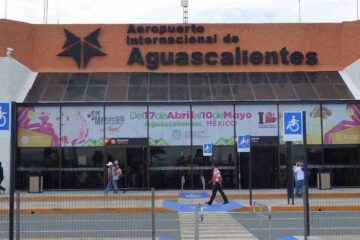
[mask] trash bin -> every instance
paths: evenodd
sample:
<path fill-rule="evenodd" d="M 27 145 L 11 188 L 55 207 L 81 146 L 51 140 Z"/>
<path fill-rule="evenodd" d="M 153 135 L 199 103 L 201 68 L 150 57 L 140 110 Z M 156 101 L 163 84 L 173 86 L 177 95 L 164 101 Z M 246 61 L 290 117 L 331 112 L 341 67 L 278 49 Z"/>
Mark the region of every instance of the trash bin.
<path fill-rule="evenodd" d="M 330 170 L 325 170 L 327 171 L 321 170 L 317 173 L 317 188 L 321 190 L 326 190 L 331 189 L 331 177 Z"/>
<path fill-rule="evenodd" d="M 43 191 L 43 176 L 39 174 L 35 175 L 30 175 L 29 178 L 29 188 L 28 192 L 31 193 L 42 193 Z"/>

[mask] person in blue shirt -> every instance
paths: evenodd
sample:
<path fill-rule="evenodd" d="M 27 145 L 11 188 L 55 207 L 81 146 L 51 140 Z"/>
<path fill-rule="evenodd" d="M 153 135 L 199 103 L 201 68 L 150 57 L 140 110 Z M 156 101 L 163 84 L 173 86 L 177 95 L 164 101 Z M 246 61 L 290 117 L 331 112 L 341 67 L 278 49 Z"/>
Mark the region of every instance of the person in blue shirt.
<path fill-rule="evenodd" d="M 0 163 L 0 190 L 2 190 L 4 195 L 5 191 L 6 191 L 6 187 L 5 189 L 2 185 L 1 187 L 1 184 L 4 178 L 3 168 L 1 162 Z"/>

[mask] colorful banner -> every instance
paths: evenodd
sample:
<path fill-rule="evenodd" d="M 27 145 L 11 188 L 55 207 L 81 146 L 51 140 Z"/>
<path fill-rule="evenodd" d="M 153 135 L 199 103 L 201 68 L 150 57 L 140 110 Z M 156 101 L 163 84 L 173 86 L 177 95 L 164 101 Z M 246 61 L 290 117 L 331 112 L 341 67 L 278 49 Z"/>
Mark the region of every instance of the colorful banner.
<path fill-rule="evenodd" d="M 211 143 L 214 145 L 234 145 L 234 125 L 233 106 L 231 105 L 218 106 L 214 105 L 202 105 L 198 106 L 192 106 L 193 116 L 193 134 L 192 132 L 193 140 L 193 145 L 201 145 Z"/>
<path fill-rule="evenodd" d="M 280 144 L 285 144 L 284 140 L 283 139 L 283 112 L 290 112 L 305 111 L 306 113 L 306 122 L 307 140 L 307 144 L 321 144 L 321 118 L 320 105 L 313 104 L 305 105 L 306 104 L 300 105 L 292 105 L 288 104 L 290 105 L 279 105 L 279 116 L 280 120 L 279 125 L 280 129 L 279 134 L 280 132 Z M 293 141 L 293 144 L 302 144 L 302 141 Z"/>
<path fill-rule="evenodd" d="M 323 140 L 324 144 L 360 144 L 360 104 L 324 104 L 322 107 L 323 129 Z"/>
<path fill-rule="evenodd" d="M 146 106 L 109 106 L 105 108 L 105 133 L 106 139 L 129 138 L 147 138 L 147 122 L 146 113 L 147 109 Z"/>
<path fill-rule="evenodd" d="M 151 106 L 148 113 L 149 119 L 149 146 L 159 146 L 174 145 L 172 146 L 190 145 L 190 136 L 191 138 L 190 129 L 190 106 Z"/>
<path fill-rule="evenodd" d="M 257 136 L 262 137 L 271 137 L 278 136 L 278 126 L 277 105 L 237 105 L 235 108 L 235 116 L 237 125 L 236 128 L 236 135 L 251 135 L 251 137 Z"/>
<path fill-rule="evenodd" d="M 60 146 L 60 107 L 19 107 L 18 112 L 17 126 L 18 128 L 18 147 L 56 147 Z"/>
<path fill-rule="evenodd" d="M 103 107 L 93 106 L 95 107 L 89 107 L 84 106 L 80 107 L 63 107 L 61 115 L 61 142 L 62 146 L 104 146 L 104 114 Z"/>

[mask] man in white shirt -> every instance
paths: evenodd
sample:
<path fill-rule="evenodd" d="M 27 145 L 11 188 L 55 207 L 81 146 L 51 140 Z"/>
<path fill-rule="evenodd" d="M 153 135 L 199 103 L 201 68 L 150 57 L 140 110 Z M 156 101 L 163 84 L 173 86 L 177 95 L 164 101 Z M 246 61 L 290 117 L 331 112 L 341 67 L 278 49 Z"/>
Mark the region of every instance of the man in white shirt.
<path fill-rule="evenodd" d="M 296 183 L 295 186 L 295 196 L 301 196 L 302 194 L 302 189 L 304 181 L 304 179 L 303 164 L 301 162 L 297 162 L 293 169 L 295 176 Z"/>
<path fill-rule="evenodd" d="M 216 166 L 215 164 L 212 164 L 213 170 L 212 179 L 208 182 L 211 183 L 212 183 L 212 195 L 209 201 L 205 203 L 211 206 L 212 203 L 215 198 L 217 191 L 219 191 L 222 196 L 224 201 L 223 204 L 227 204 L 228 202 L 228 200 L 225 194 L 222 189 L 222 179 L 220 171 Z"/>

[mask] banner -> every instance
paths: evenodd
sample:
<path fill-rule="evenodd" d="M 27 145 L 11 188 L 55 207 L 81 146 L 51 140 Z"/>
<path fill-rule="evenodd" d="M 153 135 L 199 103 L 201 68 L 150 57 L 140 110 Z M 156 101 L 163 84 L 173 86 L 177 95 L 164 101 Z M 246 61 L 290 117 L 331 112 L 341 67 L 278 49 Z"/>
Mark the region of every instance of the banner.
<path fill-rule="evenodd" d="M 159 146 L 174 145 L 172 146 L 190 145 L 191 142 L 190 137 L 191 137 L 190 130 L 190 106 L 150 106 L 148 116 L 149 114 L 149 146 Z"/>
<path fill-rule="evenodd" d="M 235 110 L 236 124 L 237 122 L 236 131 L 236 135 L 250 135 L 253 137 L 259 136 L 262 137 L 278 137 L 278 126 L 277 105 L 236 105 Z"/>
<path fill-rule="evenodd" d="M 296 112 L 301 111 L 299 112 L 306 111 L 306 122 L 307 140 L 307 144 L 321 144 L 321 120 L 320 105 L 316 104 L 307 104 L 297 105 L 299 104 L 293 105 L 290 104 L 286 105 L 279 105 L 279 116 L 280 120 L 279 124 L 280 128 L 280 144 L 285 144 L 283 130 L 283 112 Z M 302 141 L 293 141 L 293 144 L 302 144 Z"/>
<path fill-rule="evenodd" d="M 106 117 L 105 126 L 105 135 L 107 139 L 110 138 L 147 138 L 147 123 L 146 112 L 147 110 L 146 106 L 107 106 L 105 109 L 105 119 Z"/>
<path fill-rule="evenodd" d="M 19 107 L 18 112 L 17 126 L 18 128 L 18 147 L 56 147 L 60 146 L 60 107 Z"/>
<path fill-rule="evenodd" d="M 193 114 L 193 134 L 192 132 L 193 140 L 193 145 L 202 145 L 207 143 L 211 143 L 216 146 L 217 145 L 234 145 L 234 124 L 235 126 L 233 111 L 233 106 L 231 105 L 215 106 L 217 105 L 202 105 L 198 106 L 192 106 Z"/>
<path fill-rule="evenodd" d="M 63 107 L 61 115 L 61 142 L 62 146 L 104 146 L 104 114 L 103 107 L 96 106 L 92 107 L 82 106 L 84 107 Z"/>
<path fill-rule="evenodd" d="M 323 140 L 324 144 L 360 144 L 360 104 L 324 104 L 322 107 L 323 129 Z"/>

